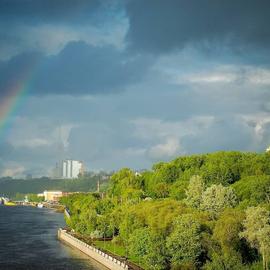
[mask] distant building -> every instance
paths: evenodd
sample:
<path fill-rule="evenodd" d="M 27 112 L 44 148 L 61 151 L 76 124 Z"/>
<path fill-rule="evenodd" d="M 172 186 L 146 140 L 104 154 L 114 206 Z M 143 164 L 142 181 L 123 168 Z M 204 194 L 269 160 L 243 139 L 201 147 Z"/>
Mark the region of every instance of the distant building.
<path fill-rule="evenodd" d="M 270 145 L 266 150 L 266 152 L 270 152 Z"/>
<path fill-rule="evenodd" d="M 75 160 L 67 159 L 68 160 L 63 160 L 61 164 L 56 163 L 56 166 L 53 171 L 53 177 L 55 178 L 70 179 L 74 179 L 79 177 L 79 176 L 84 174 L 84 168 L 83 163 L 84 162 Z"/>
<path fill-rule="evenodd" d="M 47 191 L 47 190 L 43 192 L 44 199 L 45 201 L 54 202 L 58 202 L 61 197 L 63 196 L 63 192 L 61 191 Z"/>
<path fill-rule="evenodd" d="M 72 179 L 73 178 L 78 178 L 79 175 L 83 175 L 84 168 L 83 167 L 83 163 L 80 161 L 75 160 L 71 160 L 67 159 L 69 160 L 64 160 L 62 163 L 62 178 Z"/>

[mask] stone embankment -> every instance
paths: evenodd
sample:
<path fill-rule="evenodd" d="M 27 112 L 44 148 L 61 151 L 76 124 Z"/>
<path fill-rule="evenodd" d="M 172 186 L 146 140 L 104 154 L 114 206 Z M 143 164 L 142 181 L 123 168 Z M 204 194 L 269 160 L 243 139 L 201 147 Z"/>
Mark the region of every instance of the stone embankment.
<path fill-rule="evenodd" d="M 92 246 L 87 244 L 71 235 L 65 230 L 60 228 L 58 231 L 58 238 L 63 241 L 72 246 L 78 249 L 95 260 L 108 268 L 112 270 L 127 270 L 129 269 L 128 265 L 124 262 L 122 262 L 105 253 L 98 249 Z"/>

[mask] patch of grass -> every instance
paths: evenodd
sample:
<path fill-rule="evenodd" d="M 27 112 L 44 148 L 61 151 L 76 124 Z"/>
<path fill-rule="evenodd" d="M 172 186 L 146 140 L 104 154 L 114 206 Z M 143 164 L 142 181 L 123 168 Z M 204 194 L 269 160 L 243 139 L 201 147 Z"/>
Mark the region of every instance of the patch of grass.
<path fill-rule="evenodd" d="M 119 256 L 124 257 L 126 256 L 126 252 L 125 247 L 118 244 L 113 243 L 110 241 L 94 241 L 94 244 L 98 247 L 106 251 L 106 250 L 114 254 Z M 128 256 L 128 259 L 129 261 L 134 263 L 143 268 L 144 268 L 144 266 L 140 258 L 133 256 Z"/>
<path fill-rule="evenodd" d="M 118 244 L 115 244 L 110 241 L 94 241 L 94 244 L 98 247 L 102 249 L 107 250 L 112 253 L 119 256 L 124 256 L 126 255 L 125 248 L 122 246 Z"/>

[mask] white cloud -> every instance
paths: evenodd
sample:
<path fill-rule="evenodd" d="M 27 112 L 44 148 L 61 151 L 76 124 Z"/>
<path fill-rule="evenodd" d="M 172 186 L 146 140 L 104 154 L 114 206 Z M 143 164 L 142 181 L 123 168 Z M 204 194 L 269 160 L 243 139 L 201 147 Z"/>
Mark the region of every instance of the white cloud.
<path fill-rule="evenodd" d="M 250 68 L 247 70 L 247 74 L 246 76 L 249 82 L 253 84 L 264 85 L 270 85 L 270 71 L 269 69 L 257 68 Z"/>
<path fill-rule="evenodd" d="M 72 129 L 73 128 L 78 126 L 78 124 L 72 123 L 67 123 L 60 125 L 56 122 L 50 120 L 52 119 L 42 117 L 40 118 L 31 119 L 27 117 L 17 117 L 14 122 L 13 132 L 11 134 L 8 140 L 10 144 L 16 148 L 20 147 L 33 148 L 56 145 L 63 144 L 66 151 L 69 145 L 69 136 Z"/>
<path fill-rule="evenodd" d="M 266 134 L 268 131 L 267 127 L 270 123 L 270 118 L 269 114 L 263 113 L 256 113 L 258 114 L 241 115 L 242 119 L 248 124 L 253 127 L 254 137 L 255 142 L 259 143 L 263 141 L 266 135 L 268 135 L 269 137 L 270 134 Z"/>
<path fill-rule="evenodd" d="M 203 130 L 207 129 L 214 121 L 216 117 L 210 116 L 196 116 L 180 121 L 163 121 L 159 119 L 149 119 L 145 118 L 137 119 L 131 122 L 135 125 L 135 130 L 134 135 L 143 140 L 148 144 L 146 155 L 152 159 L 166 159 L 174 157 L 180 154 L 185 154 L 185 149 L 181 145 L 181 141 L 183 137 L 190 135 L 196 135 Z"/>
<path fill-rule="evenodd" d="M 23 24 L 17 27 L 15 32 L 16 34 L 16 39 L 21 42 L 14 43 L 8 46 L 2 46 L 0 53 L 0 59 L 4 60 L 23 52 L 27 47 L 27 51 L 33 50 L 34 51 L 41 51 L 48 55 L 57 54 L 64 48 L 66 44 L 72 41 L 83 41 L 95 46 L 110 44 L 120 49 L 125 47 L 124 40 L 128 25 L 126 19 L 121 21 L 115 21 L 111 26 L 109 31 L 105 25 L 99 27 L 91 25 L 76 26 L 68 25 L 60 25 L 44 24 L 32 26 Z"/>
<path fill-rule="evenodd" d="M 4 168 L 1 172 L 0 176 L 3 177 L 9 177 L 7 176 L 11 177 L 22 176 L 22 174 L 23 174 L 25 170 L 24 166 L 17 164 L 10 163 L 8 164 L 4 164 Z"/>
<path fill-rule="evenodd" d="M 67 149 L 69 145 L 69 139 L 70 133 L 72 129 L 79 126 L 78 124 L 72 124 L 74 123 L 70 124 L 65 124 L 58 126 L 55 127 L 52 133 L 52 137 L 54 141 L 54 142 L 58 143 L 62 143 L 65 149 Z"/>
<path fill-rule="evenodd" d="M 40 49 L 45 52 L 49 54 L 55 54 L 59 52 L 63 49 L 66 44 L 71 41 L 84 41 L 88 43 L 93 45 L 110 44 L 120 48 L 123 46 L 123 42 L 126 30 L 124 25 L 116 25 L 112 27 L 110 32 L 108 32 L 104 29 L 95 27 L 90 25 L 81 27 L 79 29 L 66 26 L 62 26 L 50 25 L 46 24 L 41 26 L 33 27 L 27 27 L 20 33 L 24 33 L 24 37 L 28 42 L 32 41 L 31 42 L 28 47 L 32 46 L 37 47 L 32 49 Z M 35 42 L 29 37 L 33 37 L 37 40 Z"/>
<path fill-rule="evenodd" d="M 199 130 L 209 127 L 214 120 L 216 120 L 214 116 L 207 115 L 205 116 L 197 116 L 191 117 L 187 119 L 179 121 L 164 121 L 160 119 L 142 118 L 131 121 L 135 126 L 135 131 L 134 135 L 142 139 L 149 140 L 153 140 L 151 139 L 156 138 L 181 137 L 190 134 L 195 134 Z"/>
<path fill-rule="evenodd" d="M 125 149 L 117 152 L 120 152 L 118 153 L 124 156 L 132 157 L 137 156 L 141 156 L 145 155 L 146 151 L 146 149 L 144 148 L 129 147 Z"/>
<path fill-rule="evenodd" d="M 13 146 L 18 147 L 23 147 L 34 148 L 42 146 L 47 146 L 51 145 L 51 142 L 48 140 L 41 138 L 34 138 L 30 139 L 26 139 L 18 140 L 13 142 Z"/>
<path fill-rule="evenodd" d="M 215 73 L 205 74 L 199 74 L 189 75 L 184 78 L 181 78 L 180 81 L 184 81 L 182 80 L 192 83 L 229 83 L 235 81 L 237 78 L 238 77 L 234 74 L 227 73 L 227 74 L 216 73 L 214 72 Z"/>
<path fill-rule="evenodd" d="M 195 71 L 185 73 L 185 72 L 180 73 L 175 70 L 170 70 L 171 79 L 174 83 L 179 84 L 187 83 L 194 84 L 215 84 L 242 83 L 248 85 L 270 85 L 270 70 L 265 68 L 260 68 L 252 66 L 240 65 L 224 65 L 220 66 L 217 66 L 209 69 L 209 68 L 205 71 L 193 72 Z"/>
<path fill-rule="evenodd" d="M 179 139 L 175 138 L 167 138 L 165 142 L 160 144 L 155 145 L 150 148 L 148 152 L 149 157 L 155 159 L 159 159 L 170 158 L 175 156 L 178 154 L 180 154 L 180 150 L 181 150 Z"/>

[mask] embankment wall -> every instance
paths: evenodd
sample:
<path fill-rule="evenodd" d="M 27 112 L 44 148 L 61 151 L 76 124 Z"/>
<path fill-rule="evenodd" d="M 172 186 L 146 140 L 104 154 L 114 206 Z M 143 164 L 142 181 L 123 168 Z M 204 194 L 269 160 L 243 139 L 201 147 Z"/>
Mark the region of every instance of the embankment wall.
<path fill-rule="evenodd" d="M 72 246 L 78 249 L 95 260 L 108 268 L 112 270 L 128 270 L 128 265 L 114 258 L 94 247 L 90 245 L 89 245 L 67 233 L 67 231 L 60 228 L 58 231 L 58 238 L 63 241 Z"/>

